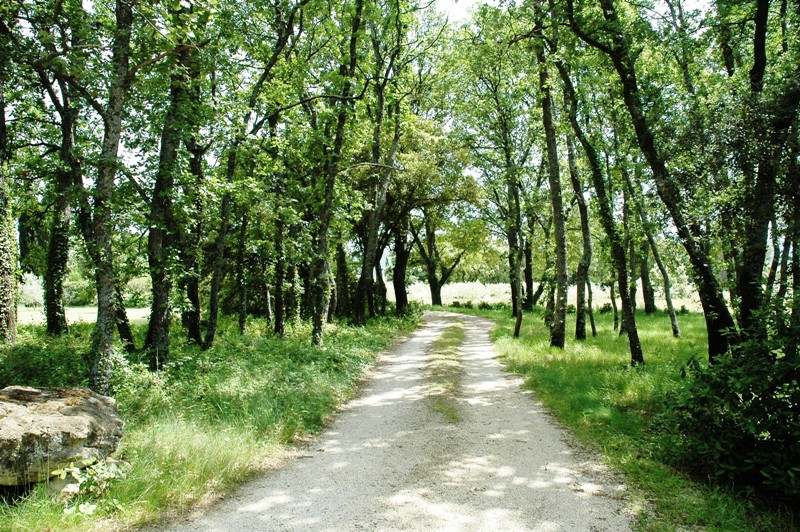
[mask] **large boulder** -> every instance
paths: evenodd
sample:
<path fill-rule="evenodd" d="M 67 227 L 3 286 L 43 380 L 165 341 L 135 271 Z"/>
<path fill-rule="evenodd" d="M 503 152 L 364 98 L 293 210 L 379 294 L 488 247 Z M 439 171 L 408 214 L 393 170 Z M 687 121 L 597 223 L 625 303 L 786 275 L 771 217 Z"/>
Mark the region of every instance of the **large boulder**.
<path fill-rule="evenodd" d="M 29 387 L 13 386 L 0 390 L 0 485 L 12 486 L 42 481 L 50 477 L 53 470 L 69 466 L 81 467 L 107 456 L 115 450 L 122 435 L 123 422 L 118 414 L 114 400 L 86 389 L 66 388 L 39 389 Z"/>

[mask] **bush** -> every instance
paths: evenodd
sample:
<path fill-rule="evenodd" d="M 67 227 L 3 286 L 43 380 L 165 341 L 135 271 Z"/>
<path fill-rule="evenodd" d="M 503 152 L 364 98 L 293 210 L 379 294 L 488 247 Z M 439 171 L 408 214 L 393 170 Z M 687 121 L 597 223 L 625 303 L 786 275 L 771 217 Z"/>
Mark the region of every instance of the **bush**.
<path fill-rule="evenodd" d="M 64 302 L 66 306 L 92 306 L 96 305 L 96 289 L 94 283 L 85 279 L 77 278 L 64 281 Z"/>
<path fill-rule="evenodd" d="M 613 308 L 610 302 L 606 302 L 600 307 L 598 311 L 600 314 L 604 314 L 612 312 Z"/>
<path fill-rule="evenodd" d="M 151 305 L 152 288 L 151 279 L 145 276 L 132 279 L 128 282 L 123 295 L 125 306 L 129 308 L 145 308 Z"/>
<path fill-rule="evenodd" d="M 568 304 L 566 308 L 566 313 L 569 314 L 575 314 L 577 311 L 576 306 L 573 304 Z"/>
<path fill-rule="evenodd" d="M 482 301 L 478 303 L 478 309 L 483 310 L 491 310 L 493 309 L 493 305 L 487 302 L 483 301 Z"/>
<path fill-rule="evenodd" d="M 735 354 L 723 357 L 712 366 L 703 367 L 693 358 L 683 372 L 687 379 L 684 387 L 667 400 L 663 422 L 677 429 L 676 440 L 670 442 L 675 448 L 677 458 L 699 474 L 708 475 L 739 486 L 751 486 L 770 491 L 782 497 L 800 497 L 800 367 L 797 358 L 783 355 L 782 345 L 765 350 L 763 344 L 750 343 L 739 347 Z"/>
<path fill-rule="evenodd" d="M 467 300 L 463 305 L 464 308 L 469 309 L 473 309 L 474 307 L 474 306 L 471 300 Z"/>
<path fill-rule="evenodd" d="M 454 301 L 449 305 L 453 308 L 461 308 L 461 306 L 462 306 L 460 302 L 456 300 L 457 301 Z"/>

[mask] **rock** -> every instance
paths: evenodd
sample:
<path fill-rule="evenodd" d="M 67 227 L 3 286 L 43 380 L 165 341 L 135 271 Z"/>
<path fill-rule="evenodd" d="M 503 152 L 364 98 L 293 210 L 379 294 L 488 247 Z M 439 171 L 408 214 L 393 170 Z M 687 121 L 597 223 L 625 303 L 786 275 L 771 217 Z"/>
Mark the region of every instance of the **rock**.
<path fill-rule="evenodd" d="M 65 388 L 41 389 L 17 386 L 0 389 L 0 485 L 12 486 L 42 481 L 50 477 L 52 471 L 72 465 L 79 467 L 103 459 L 115 450 L 122 435 L 123 422 L 116 409 L 114 400 L 85 389 Z"/>

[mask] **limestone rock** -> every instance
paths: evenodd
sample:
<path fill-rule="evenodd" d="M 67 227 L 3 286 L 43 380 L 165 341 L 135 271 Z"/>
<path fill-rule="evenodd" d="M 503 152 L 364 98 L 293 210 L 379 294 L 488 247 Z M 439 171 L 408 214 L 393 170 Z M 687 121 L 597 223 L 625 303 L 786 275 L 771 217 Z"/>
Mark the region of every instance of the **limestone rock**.
<path fill-rule="evenodd" d="M 115 450 L 122 435 L 123 423 L 116 409 L 114 400 L 85 389 L 65 388 L 41 389 L 17 386 L 12 386 L 0 390 L 0 485 L 18 485 L 46 480 L 53 470 L 73 465 L 80 467 L 97 460 L 101 460 Z"/>

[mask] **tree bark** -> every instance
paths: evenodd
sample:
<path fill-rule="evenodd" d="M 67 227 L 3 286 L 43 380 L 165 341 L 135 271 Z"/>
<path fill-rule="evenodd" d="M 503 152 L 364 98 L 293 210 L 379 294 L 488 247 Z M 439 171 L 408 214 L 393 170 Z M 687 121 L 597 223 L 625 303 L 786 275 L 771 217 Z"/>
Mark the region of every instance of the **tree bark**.
<path fill-rule="evenodd" d="M 394 236 L 394 243 L 395 261 L 392 273 L 392 282 L 395 295 L 396 309 L 397 315 L 403 315 L 407 313 L 409 304 L 406 283 L 406 275 L 408 263 L 412 249 L 407 240 L 407 233 L 408 221 L 404 218 L 395 229 Z"/>
<path fill-rule="evenodd" d="M 187 304 L 182 313 L 181 319 L 187 333 L 188 342 L 202 346 L 201 313 L 201 305 L 199 288 L 200 280 L 200 271 L 199 248 L 203 229 L 200 214 L 203 209 L 203 204 L 198 190 L 205 178 L 203 167 L 203 160 L 206 150 L 198 145 L 194 135 L 186 141 L 186 146 L 191 155 L 189 162 L 190 173 L 193 177 L 193 183 L 186 183 L 183 187 L 184 193 L 188 198 L 192 198 L 195 216 L 190 217 L 188 225 L 181 231 L 179 256 L 184 267 L 180 285 L 186 294 Z"/>
<path fill-rule="evenodd" d="M 603 45 L 585 32 L 574 16 L 574 0 L 568 0 L 568 11 L 571 26 L 577 35 L 588 44 L 606 54 L 612 61 L 622 84 L 624 102 L 632 121 L 639 146 L 651 169 L 658 193 L 670 213 L 680 239 L 690 259 L 693 276 L 704 311 L 708 335 L 709 359 L 712 362 L 739 342 L 734 321 L 728 309 L 712 267 L 712 261 L 691 230 L 683 212 L 683 202 L 679 188 L 656 147 L 654 135 L 645 115 L 634 66 L 634 55 L 620 25 L 613 0 L 599 0 L 607 23 L 614 31 L 611 45 Z"/>
<path fill-rule="evenodd" d="M 525 239 L 525 250 L 524 254 L 525 262 L 524 274 L 525 286 L 525 297 L 523 301 L 523 311 L 532 311 L 534 306 L 533 295 L 534 291 L 533 264 L 533 252 L 529 237 Z"/>
<path fill-rule="evenodd" d="M 275 335 L 282 337 L 285 333 L 285 286 L 285 275 L 286 269 L 284 243 L 284 234 L 285 230 L 283 221 L 279 214 L 275 224 L 275 254 L 276 258 L 275 269 L 275 274 L 274 331 Z"/>
<path fill-rule="evenodd" d="M 537 60 L 539 64 L 539 84 L 541 95 L 542 118 L 545 135 L 548 166 L 548 178 L 552 211 L 554 232 L 556 280 L 555 304 L 549 344 L 554 347 L 563 348 L 565 343 L 566 323 L 567 289 L 568 280 L 567 265 L 566 225 L 564 216 L 557 146 L 556 133 L 552 115 L 552 101 L 549 72 L 546 64 L 543 44 L 537 51 Z"/>
<path fill-rule="evenodd" d="M 123 293 L 120 285 L 117 281 L 115 284 L 115 320 L 118 333 L 121 341 L 126 352 L 131 353 L 136 351 L 135 341 L 133 335 L 124 302 Z"/>
<path fill-rule="evenodd" d="M 577 270 L 576 276 L 577 294 L 575 339 L 580 340 L 586 339 L 586 295 L 588 284 L 588 275 L 592 257 L 591 230 L 589 222 L 588 207 L 584 197 L 583 185 L 578 174 L 572 137 L 568 137 L 567 142 L 569 173 L 579 212 L 581 224 L 582 243 L 583 247 L 582 254 Z"/>
<path fill-rule="evenodd" d="M 577 112 L 577 99 L 571 79 L 565 65 L 558 63 L 558 68 L 565 87 L 565 93 L 569 101 L 569 120 L 573 130 L 584 150 L 590 165 L 592 179 L 597 197 L 601 223 L 610 241 L 613 265 L 617 271 L 621 304 L 628 335 L 631 358 L 631 365 L 644 364 L 643 354 L 627 283 L 627 266 L 622 237 L 614 221 L 610 200 L 607 196 L 605 179 L 602 174 L 602 168 L 601 161 L 596 149 L 585 134 L 578 121 Z M 615 330 L 618 322 L 616 304 L 614 297 L 612 283 L 611 290 L 612 300 L 615 316 Z"/>
<path fill-rule="evenodd" d="M 339 67 L 339 75 L 342 81 L 342 86 L 339 94 L 341 101 L 337 104 L 336 125 L 332 145 L 323 146 L 324 158 L 324 181 L 321 185 L 322 195 L 317 204 L 316 225 L 312 237 L 313 253 L 311 274 L 312 278 L 311 294 L 313 307 L 311 340 L 314 345 L 322 346 L 323 340 L 323 325 L 327 311 L 329 292 L 329 281 L 327 273 L 328 249 L 328 233 L 333 211 L 334 192 L 344 140 L 345 127 L 348 120 L 351 95 L 358 59 L 357 45 L 362 21 L 364 0 L 356 0 L 354 13 L 351 24 L 347 57 L 343 59 Z"/>
<path fill-rule="evenodd" d="M 112 216 L 112 203 L 118 159 L 118 151 L 121 137 L 124 105 L 126 101 L 130 83 L 129 65 L 131 50 L 130 46 L 133 20 L 133 5 L 125 0 L 116 0 L 115 19 L 115 32 L 112 44 L 110 85 L 107 105 L 103 118 L 104 131 L 93 195 L 93 219 L 90 228 L 91 235 L 86 244 L 95 265 L 95 278 L 98 302 L 96 324 L 92 339 L 91 355 L 90 388 L 99 393 L 108 395 L 111 391 L 111 375 L 113 355 L 113 343 L 115 324 L 115 309 L 113 247 L 114 222 Z"/>
<path fill-rule="evenodd" d="M 186 48 L 178 54 L 177 63 L 170 79 L 170 103 L 165 116 L 161 134 L 159 161 L 152 192 L 150 209 L 148 243 L 148 261 L 152 285 L 152 295 L 151 310 L 145 346 L 151 370 L 159 370 L 169 359 L 169 341 L 172 312 L 171 292 L 173 284 L 170 263 L 174 249 L 175 223 L 172 202 L 174 191 L 175 177 L 178 171 L 178 151 L 185 126 L 183 116 L 187 114 L 187 72 L 190 65 L 190 50 Z"/>
<path fill-rule="evenodd" d="M 6 175 L 0 173 L 0 345 L 11 344 L 15 342 L 17 333 L 16 308 L 16 299 L 18 279 L 15 228 L 6 187 Z M 0 172 L 5 172 L 5 160 L 0 160 L 1 167 Z"/>
<path fill-rule="evenodd" d="M 336 276 L 336 284 L 337 300 L 336 315 L 341 318 L 352 317 L 352 310 L 350 294 L 349 272 L 346 252 L 343 244 L 339 243 L 336 250 L 336 263 L 337 267 Z"/>

